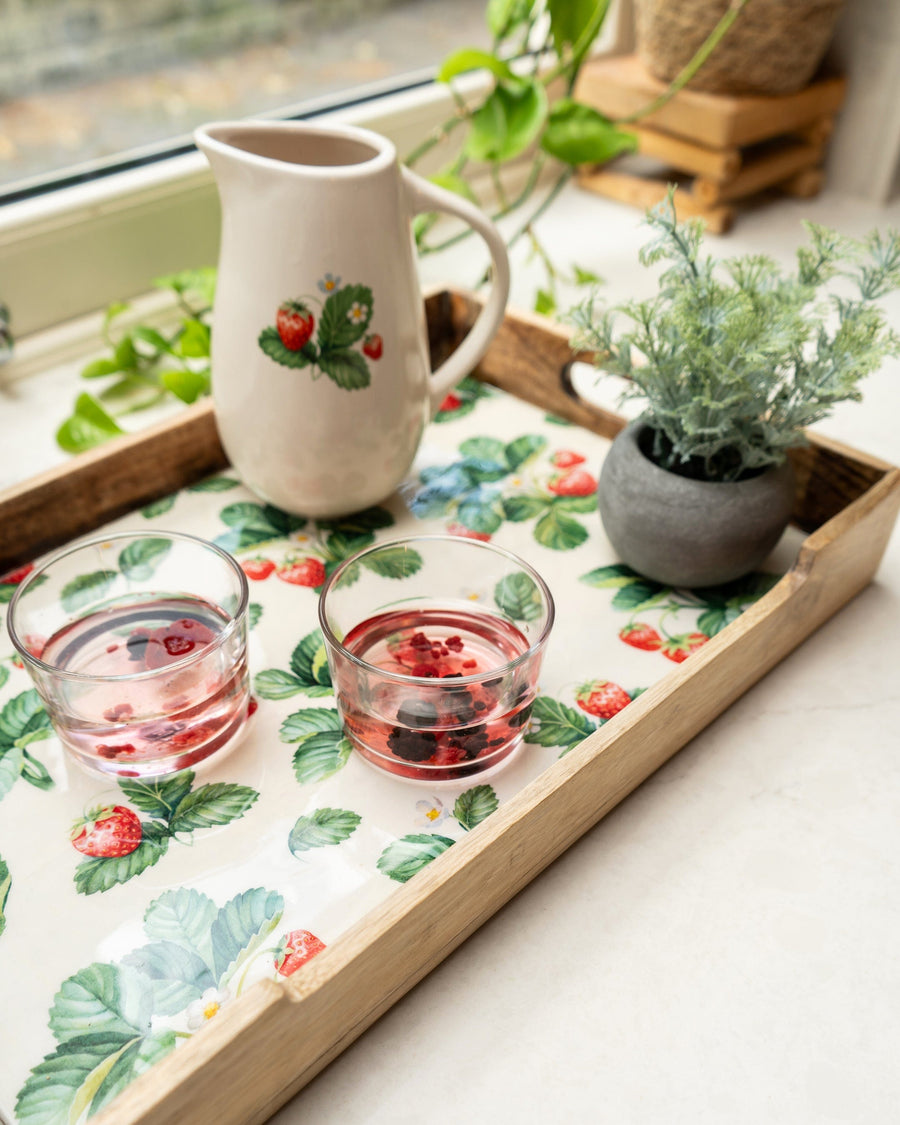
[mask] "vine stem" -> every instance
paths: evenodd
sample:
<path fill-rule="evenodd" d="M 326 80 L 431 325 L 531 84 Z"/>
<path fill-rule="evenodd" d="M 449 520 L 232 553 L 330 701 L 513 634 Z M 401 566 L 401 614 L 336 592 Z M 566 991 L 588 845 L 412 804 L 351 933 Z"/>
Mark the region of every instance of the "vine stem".
<path fill-rule="evenodd" d="M 670 84 L 666 90 L 642 108 L 618 121 L 617 125 L 626 125 L 637 121 L 654 113 L 674 97 L 697 73 L 705 63 L 709 56 L 732 26 L 749 0 L 732 0 L 730 7 L 721 18 L 714 29 L 685 66 Z"/>
<path fill-rule="evenodd" d="M 574 174 L 572 168 L 566 168 L 557 180 L 551 189 L 529 217 L 510 238 L 507 245 L 510 250 L 525 234 L 531 233 L 530 228 L 552 204 Z"/>
<path fill-rule="evenodd" d="M 410 168 L 426 154 L 445 139 L 461 124 L 471 115 L 459 113 L 443 122 L 435 131 L 408 154 L 404 162 Z"/>

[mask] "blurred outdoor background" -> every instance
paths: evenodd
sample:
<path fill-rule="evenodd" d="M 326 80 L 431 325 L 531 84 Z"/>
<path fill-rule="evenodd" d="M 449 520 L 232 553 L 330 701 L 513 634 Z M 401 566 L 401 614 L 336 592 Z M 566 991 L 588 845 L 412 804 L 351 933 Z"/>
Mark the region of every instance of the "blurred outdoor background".
<path fill-rule="evenodd" d="M 186 139 L 196 125 L 210 120 L 282 110 L 312 98 L 352 90 L 434 66 L 451 50 L 461 45 L 490 45 L 481 0 L 258 0 L 0 0 L 0 195 L 27 182 L 121 154 Z"/>

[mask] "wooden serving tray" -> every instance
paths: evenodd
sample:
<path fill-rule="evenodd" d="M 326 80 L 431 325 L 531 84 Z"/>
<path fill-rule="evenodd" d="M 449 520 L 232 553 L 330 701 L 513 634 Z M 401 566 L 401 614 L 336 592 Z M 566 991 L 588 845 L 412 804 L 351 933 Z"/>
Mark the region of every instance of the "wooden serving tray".
<path fill-rule="evenodd" d="M 799 483 L 795 522 L 807 534 L 793 568 L 742 616 L 632 702 L 616 722 L 598 729 L 321 953 L 298 974 L 281 982 L 261 981 L 228 1006 L 198 1036 L 154 1066 L 94 1119 L 100 1124 L 180 1122 L 246 1125 L 265 1120 L 509 899 L 872 579 L 900 508 L 900 469 L 818 437 L 793 455 Z M 0 495 L 0 573 L 225 466 L 210 403 L 203 403 L 152 429 L 116 441 Z M 613 437 L 625 420 L 579 400 L 567 376 L 573 357 L 566 331 L 543 318 L 510 313 L 477 373 L 479 377 L 599 435 Z M 444 291 L 427 299 L 427 315 L 435 363 L 465 334 L 481 307 L 471 295 Z"/>

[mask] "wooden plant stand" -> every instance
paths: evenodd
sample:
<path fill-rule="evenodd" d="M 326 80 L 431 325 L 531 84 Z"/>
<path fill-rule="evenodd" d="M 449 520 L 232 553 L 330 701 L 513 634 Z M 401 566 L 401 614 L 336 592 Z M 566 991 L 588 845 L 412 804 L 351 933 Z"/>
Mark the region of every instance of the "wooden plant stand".
<path fill-rule="evenodd" d="M 818 80 L 797 93 L 784 96 L 730 96 L 684 90 L 633 127 L 641 156 L 655 161 L 659 170 L 646 173 L 625 168 L 626 161 L 613 168 L 584 168 L 577 174 L 580 185 L 601 195 L 645 209 L 664 199 L 669 183 L 678 183 L 675 200 L 678 217 L 701 216 L 712 233 L 725 233 L 735 220 L 735 204 L 770 188 L 804 199 L 817 195 L 825 179 L 822 164 L 836 113 L 844 99 L 845 79 L 833 77 Z M 576 97 L 617 121 L 629 118 L 666 90 L 666 85 L 652 77 L 635 55 L 594 60 L 583 67 L 575 92 Z"/>

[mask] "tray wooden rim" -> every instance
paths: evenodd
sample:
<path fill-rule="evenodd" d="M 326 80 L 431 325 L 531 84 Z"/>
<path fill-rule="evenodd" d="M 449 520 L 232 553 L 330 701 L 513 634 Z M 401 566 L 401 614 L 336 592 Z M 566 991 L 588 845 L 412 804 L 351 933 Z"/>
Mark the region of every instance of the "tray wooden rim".
<path fill-rule="evenodd" d="M 294 978 L 257 984 L 192 1040 L 132 1084 L 96 1120 L 99 1125 L 158 1124 L 184 1118 L 195 1125 L 262 1122 L 544 868 L 873 578 L 900 506 L 900 469 L 818 436 L 796 465 L 811 502 L 797 511 L 800 522 L 816 526 L 805 539 L 794 567 L 739 619 L 643 694 L 612 724 L 600 728 L 342 936 Z M 227 464 L 215 430 L 212 404 L 207 401 L 140 433 L 124 437 L 0 494 L 0 527 L 14 527 L 17 542 L 0 542 L 0 572 L 87 530 Z M 511 311 L 479 370 L 480 377 L 609 438 L 625 424 L 623 418 L 580 401 L 564 391 L 559 374 L 573 358 L 566 329 L 534 314 Z M 470 293 L 444 290 L 427 299 L 433 345 L 454 345 L 470 326 L 481 305 Z M 816 517 L 829 466 L 837 467 L 849 502 L 823 501 L 828 518 Z M 161 465 L 161 444 L 169 456 Z"/>

